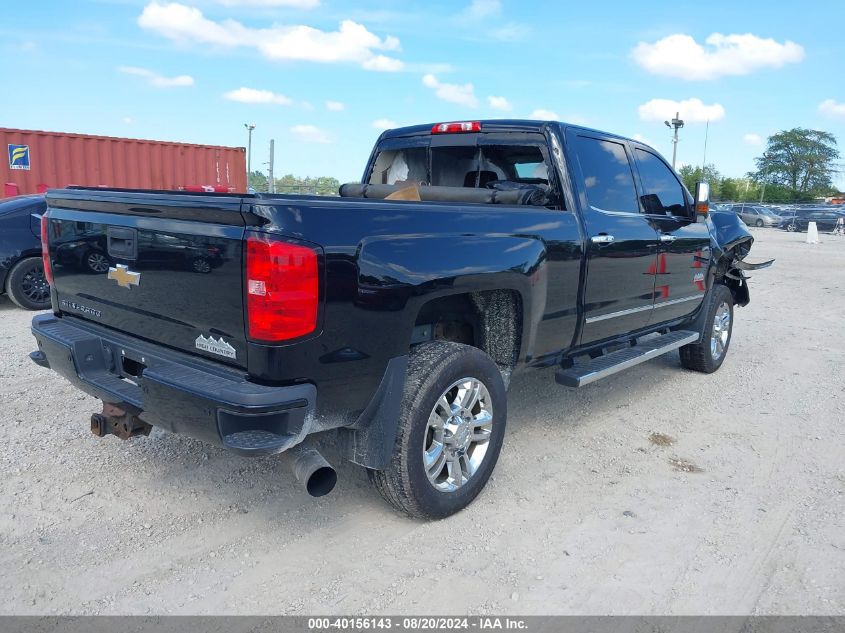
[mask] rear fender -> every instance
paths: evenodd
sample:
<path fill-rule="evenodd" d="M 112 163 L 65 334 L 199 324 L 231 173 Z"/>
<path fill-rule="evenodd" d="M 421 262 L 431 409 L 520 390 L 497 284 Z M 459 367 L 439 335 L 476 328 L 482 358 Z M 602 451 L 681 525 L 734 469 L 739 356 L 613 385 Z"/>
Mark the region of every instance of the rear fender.
<path fill-rule="evenodd" d="M 417 235 L 368 238 L 361 245 L 358 260 L 358 287 L 357 308 L 401 313 L 402 327 L 395 329 L 399 336 L 390 352 L 394 357 L 406 353 L 417 315 L 422 307 L 431 300 L 451 295 L 497 290 L 512 290 L 521 294 L 524 326 L 531 323 L 531 315 L 540 315 L 545 304 L 546 277 L 542 272 L 546 257 L 545 245 L 539 238 L 524 236 L 439 235 Z"/>

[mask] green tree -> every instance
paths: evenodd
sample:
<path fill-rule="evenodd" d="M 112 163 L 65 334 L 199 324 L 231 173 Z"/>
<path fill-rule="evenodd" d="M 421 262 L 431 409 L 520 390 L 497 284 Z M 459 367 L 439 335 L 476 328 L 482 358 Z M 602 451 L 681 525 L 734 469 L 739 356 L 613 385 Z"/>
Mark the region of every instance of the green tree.
<path fill-rule="evenodd" d="M 290 173 L 280 178 L 276 179 L 276 193 L 302 194 L 323 195 L 337 195 L 340 186 L 340 182 L 337 178 L 325 176 L 299 178 Z"/>
<path fill-rule="evenodd" d="M 250 188 L 257 192 L 269 192 L 269 182 L 266 175 L 259 171 L 256 170 L 249 173 L 248 184 Z"/>
<path fill-rule="evenodd" d="M 707 164 L 702 167 L 696 167 L 689 165 L 683 166 L 678 172 L 681 177 L 684 184 L 691 193 L 695 192 L 696 183 L 700 181 L 707 181 L 710 185 L 710 195 L 711 199 L 716 200 L 724 199 L 721 192 L 721 183 L 723 179 L 716 167 L 712 164 Z"/>
<path fill-rule="evenodd" d="M 811 197 L 815 193 L 829 193 L 832 189 L 832 177 L 837 172 L 836 161 L 840 156 L 835 136 L 829 132 L 799 128 L 782 131 L 768 138 L 766 150 L 755 160 L 757 169 L 752 176 L 756 182 L 788 188 L 796 199 Z"/>

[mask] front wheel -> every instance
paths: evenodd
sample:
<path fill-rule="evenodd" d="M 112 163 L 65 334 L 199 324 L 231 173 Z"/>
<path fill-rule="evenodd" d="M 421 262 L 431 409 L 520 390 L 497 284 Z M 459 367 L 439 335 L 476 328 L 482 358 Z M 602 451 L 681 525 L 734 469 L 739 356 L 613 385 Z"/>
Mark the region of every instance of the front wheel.
<path fill-rule="evenodd" d="M 706 309 L 704 332 L 700 342 L 681 347 L 679 351 L 682 366 L 689 369 L 705 373 L 712 373 L 719 369 L 725 358 L 730 344 L 733 320 L 733 298 L 729 289 L 723 285 L 715 285 L 712 290 Z"/>
<path fill-rule="evenodd" d="M 755 223 L 756 227 L 762 227 L 764 226 L 764 222 L 762 220 L 758 219 Z"/>
<path fill-rule="evenodd" d="M 787 231 L 789 232 L 793 232 L 797 231 L 797 225 L 794 223 L 789 223 L 791 224 L 787 225 Z"/>
<path fill-rule="evenodd" d="M 499 369 L 489 356 L 474 347 L 455 343 L 439 341 L 420 345 L 411 353 L 394 451 L 388 467 L 383 470 L 368 470 L 370 479 L 383 497 L 396 508 L 414 517 L 437 519 L 456 513 L 473 501 L 486 484 L 495 466 L 503 441 L 507 416 L 506 390 Z"/>

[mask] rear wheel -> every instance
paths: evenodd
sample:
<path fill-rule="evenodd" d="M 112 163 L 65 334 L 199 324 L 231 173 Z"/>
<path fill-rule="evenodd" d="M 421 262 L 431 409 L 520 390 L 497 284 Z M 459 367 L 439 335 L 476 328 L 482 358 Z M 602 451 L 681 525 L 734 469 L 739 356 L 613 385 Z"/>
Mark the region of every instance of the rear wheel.
<path fill-rule="evenodd" d="M 433 342 L 418 346 L 411 354 L 394 452 L 386 470 L 368 470 L 371 481 L 382 496 L 396 508 L 414 517 L 439 519 L 459 511 L 475 499 L 487 482 L 496 464 L 504 436 L 507 413 L 506 392 L 499 368 L 486 354 L 471 346 L 447 342 Z"/>
<path fill-rule="evenodd" d="M 764 226 L 764 222 L 760 219 L 757 219 L 755 223 L 756 227 L 762 227 Z"/>
<path fill-rule="evenodd" d="M 787 231 L 792 232 L 798 231 L 797 230 L 797 226 L 794 222 L 787 225 Z"/>
<path fill-rule="evenodd" d="M 10 299 L 19 307 L 29 310 L 42 310 L 47 309 L 51 306 L 50 293 L 50 288 L 44 273 L 43 262 L 40 257 L 32 257 L 21 260 L 13 267 L 9 273 L 6 284 L 6 291 Z"/>
<path fill-rule="evenodd" d="M 707 307 L 703 336 L 701 342 L 688 345 L 681 347 L 679 351 L 682 366 L 689 369 L 705 373 L 712 373 L 719 369 L 726 356 L 731 339 L 733 319 L 733 298 L 729 289 L 722 285 L 715 285 L 712 290 Z"/>

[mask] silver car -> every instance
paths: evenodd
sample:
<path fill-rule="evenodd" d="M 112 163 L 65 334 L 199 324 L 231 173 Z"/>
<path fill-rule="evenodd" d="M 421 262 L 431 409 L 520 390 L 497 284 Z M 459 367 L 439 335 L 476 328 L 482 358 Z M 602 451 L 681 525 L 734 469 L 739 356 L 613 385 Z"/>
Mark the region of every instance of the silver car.
<path fill-rule="evenodd" d="M 769 209 L 757 205 L 747 204 L 737 204 L 732 206 L 732 211 L 738 214 L 746 225 L 760 227 L 772 227 L 777 226 L 781 223 L 781 218 Z"/>

